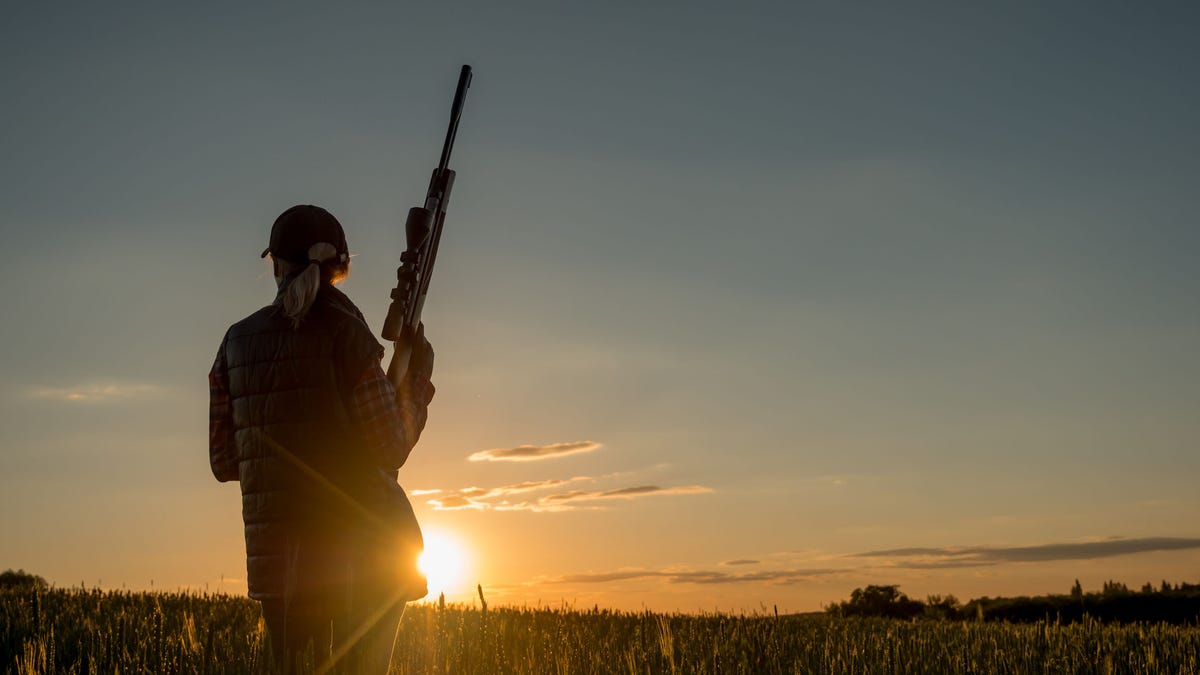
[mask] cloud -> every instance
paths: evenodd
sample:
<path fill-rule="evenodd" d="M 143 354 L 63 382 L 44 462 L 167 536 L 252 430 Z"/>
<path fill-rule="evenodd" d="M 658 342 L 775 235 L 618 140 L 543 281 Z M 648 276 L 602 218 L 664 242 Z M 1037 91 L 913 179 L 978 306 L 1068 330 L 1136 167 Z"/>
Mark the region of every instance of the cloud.
<path fill-rule="evenodd" d="M 469 487 L 453 490 L 431 489 L 421 489 L 409 491 L 411 496 L 439 495 L 425 502 L 438 510 L 459 510 L 464 509 L 485 510 L 489 509 L 506 510 L 534 510 L 515 508 L 506 498 L 510 496 L 559 487 L 580 481 L 595 481 L 593 477 L 577 476 L 567 479 L 552 479 L 537 481 L 527 481 L 493 488 Z"/>
<path fill-rule="evenodd" d="M 583 481 L 592 481 L 590 477 L 579 476 L 564 480 L 556 480 L 528 481 L 512 485 L 494 488 L 489 492 L 489 496 L 519 494 L 563 485 L 574 482 Z"/>
<path fill-rule="evenodd" d="M 663 492 L 664 489 L 657 486 L 649 485 L 643 485 L 617 489 L 604 492 L 597 494 L 597 498 L 630 498 Z"/>
<path fill-rule="evenodd" d="M 979 546 L 959 547 L 905 548 L 871 551 L 855 554 L 849 557 L 891 559 L 891 566 L 915 569 L 936 569 L 989 566 L 1007 563 L 1041 562 L 1067 560 L 1084 560 L 1153 552 L 1195 549 L 1200 548 L 1200 538 L 1154 537 L 1133 539 L 1117 538 L 1098 541 L 1073 543 L 1053 543 L 1030 546 L 1002 547 Z"/>
<path fill-rule="evenodd" d="M 544 445 L 525 445 L 509 448 L 497 448 L 476 452 L 467 457 L 471 461 L 535 461 L 591 452 L 601 448 L 601 444 L 591 441 L 575 441 Z"/>
<path fill-rule="evenodd" d="M 1077 560 L 1139 553 L 1200 548 L 1200 539 L 1160 537 L 1136 539 L 1114 539 L 1077 543 L 1062 543 L 1017 547 L 987 547 L 904 548 L 873 551 L 838 557 L 836 562 L 828 557 L 824 558 L 837 567 L 803 567 L 804 563 L 791 562 L 774 569 L 732 570 L 644 569 L 621 569 L 613 571 L 575 574 L 539 579 L 539 583 L 576 584 L 610 584 L 628 581 L 657 580 L 670 584 L 718 585 L 725 584 L 758 584 L 790 585 L 812 579 L 842 575 L 853 575 L 872 569 L 872 566 L 844 566 L 848 559 L 890 560 L 889 567 L 918 570 L 922 569 L 979 567 L 1012 562 L 1035 562 L 1051 560 Z M 725 568 L 764 564 L 760 559 L 735 559 L 718 563 Z M 807 562 L 819 564 L 813 559 Z"/>
<path fill-rule="evenodd" d="M 542 497 L 541 500 L 545 502 L 559 502 L 568 501 L 579 498 L 584 498 L 592 494 L 597 494 L 586 491 L 577 490 L 569 492 L 554 494 Z"/>
<path fill-rule="evenodd" d="M 77 403 L 86 402 L 98 402 L 119 399 L 124 399 L 154 394 L 161 391 L 160 386 L 144 383 L 95 383 L 61 387 L 37 387 L 30 390 L 28 395 L 32 398 Z"/>
<path fill-rule="evenodd" d="M 469 509 L 482 510 L 487 506 L 460 495 L 452 494 L 433 499 L 426 501 L 437 510 L 456 510 Z"/>
<path fill-rule="evenodd" d="M 460 510 L 464 509 L 510 511 L 557 512 L 586 508 L 600 508 L 599 503 L 615 500 L 629 500 L 652 496 L 688 495 L 712 492 L 712 488 L 700 485 L 663 487 L 654 485 L 640 485 L 601 491 L 576 489 L 533 497 L 530 493 L 556 488 L 579 482 L 596 482 L 594 477 L 578 476 L 567 479 L 554 479 L 538 481 L 529 481 L 492 488 L 469 487 L 456 490 L 412 490 L 412 495 L 438 495 L 425 502 L 438 510 Z M 528 495 L 532 497 L 515 500 L 509 498 L 517 495 Z"/>
<path fill-rule="evenodd" d="M 753 583 L 790 584 L 803 580 L 837 573 L 842 570 L 826 569 L 784 569 L 737 573 L 717 571 L 649 570 L 623 570 L 604 573 L 568 575 L 548 580 L 551 583 L 573 583 L 594 584 L 643 579 L 661 579 L 673 584 L 722 584 Z"/>
<path fill-rule="evenodd" d="M 615 499 L 631 499 L 649 496 L 662 495 L 681 495 L 711 493 L 713 488 L 698 485 L 673 487 L 661 487 L 653 485 L 643 485 L 596 492 L 576 491 L 548 496 L 544 499 L 559 501 L 597 501 Z"/>

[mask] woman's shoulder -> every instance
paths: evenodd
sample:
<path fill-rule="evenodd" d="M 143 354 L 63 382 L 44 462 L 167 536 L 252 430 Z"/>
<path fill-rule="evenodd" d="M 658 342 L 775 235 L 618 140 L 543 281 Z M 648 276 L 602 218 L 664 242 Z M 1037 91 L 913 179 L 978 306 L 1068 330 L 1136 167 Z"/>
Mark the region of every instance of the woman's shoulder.
<path fill-rule="evenodd" d="M 313 309 L 317 311 L 322 322 L 334 332 L 340 342 L 350 342 L 362 344 L 367 351 L 383 350 L 374 336 L 362 313 L 349 297 L 333 286 L 326 286 L 322 290 Z"/>
<path fill-rule="evenodd" d="M 231 325 L 226 334 L 226 339 L 263 331 L 263 327 L 279 315 L 280 306 L 274 304 L 263 307 Z"/>
<path fill-rule="evenodd" d="M 327 311 L 356 319 L 365 324 L 365 318 L 355 303 L 344 293 L 334 286 L 325 283 L 319 292 L 314 306 L 319 306 Z"/>

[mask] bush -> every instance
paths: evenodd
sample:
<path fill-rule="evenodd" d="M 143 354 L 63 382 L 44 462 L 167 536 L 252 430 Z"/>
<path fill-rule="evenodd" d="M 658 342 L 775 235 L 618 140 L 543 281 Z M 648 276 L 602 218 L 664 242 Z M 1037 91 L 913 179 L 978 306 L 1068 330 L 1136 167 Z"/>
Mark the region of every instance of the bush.
<path fill-rule="evenodd" d="M 40 576 L 25 572 L 22 568 L 16 571 L 9 569 L 0 574 L 0 589 L 37 589 L 46 590 L 49 586 L 45 579 Z"/>
<path fill-rule="evenodd" d="M 843 616 L 873 617 L 903 619 L 911 619 L 925 612 L 926 607 L 922 602 L 909 599 L 906 595 L 900 592 L 898 585 L 870 585 L 865 588 L 857 588 L 852 592 L 850 600 L 828 608 L 831 613 Z"/>

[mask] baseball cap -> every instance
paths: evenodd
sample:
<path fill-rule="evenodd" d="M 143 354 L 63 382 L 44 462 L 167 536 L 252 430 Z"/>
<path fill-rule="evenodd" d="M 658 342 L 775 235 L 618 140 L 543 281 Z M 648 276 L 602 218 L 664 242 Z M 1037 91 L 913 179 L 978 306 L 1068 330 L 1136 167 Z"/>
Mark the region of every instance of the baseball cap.
<path fill-rule="evenodd" d="M 298 264 L 305 264 L 309 262 L 308 249 L 314 244 L 324 242 L 334 245 L 343 261 L 348 256 L 348 249 L 343 228 L 337 219 L 325 209 L 314 205 L 296 205 L 284 211 L 275 221 L 272 227 L 268 249 L 264 250 L 260 257 L 264 257 L 269 253 L 276 258 Z"/>

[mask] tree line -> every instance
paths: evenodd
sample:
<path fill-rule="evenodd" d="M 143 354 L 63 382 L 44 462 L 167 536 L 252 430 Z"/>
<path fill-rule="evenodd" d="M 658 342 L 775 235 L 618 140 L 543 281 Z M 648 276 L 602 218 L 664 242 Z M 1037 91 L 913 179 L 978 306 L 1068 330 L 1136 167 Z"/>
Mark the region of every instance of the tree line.
<path fill-rule="evenodd" d="M 837 616 L 885 617 L 908 620 L 925 619 L 1004 621 L 1023 623 L 1042 621 L 1069 623 L 1081 621 L 1086 617 L 1105 622 L 1127 623 L 1136 622 L 1162 622 L 1174 624 L 1200 624 L 1200 584 L 1181 583 L 1173 585 L 1164 580 L 1158 587 L 1148 583 L 1135 592 L 1119 581 L 1106 581 L 1099 592 L 1085 592 L 1077 579 L 1069 593 L 1037 596 L 1000 597 L 992 598 L 985 596 L 962 604 L 952 595 L 931 595 L 924 601 L 912 599 L 900 591 L 898 585 L 872 585 L 854 590 L 848 600 L 827 607 L 825 612 Z"/>

